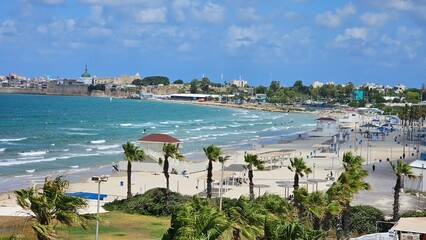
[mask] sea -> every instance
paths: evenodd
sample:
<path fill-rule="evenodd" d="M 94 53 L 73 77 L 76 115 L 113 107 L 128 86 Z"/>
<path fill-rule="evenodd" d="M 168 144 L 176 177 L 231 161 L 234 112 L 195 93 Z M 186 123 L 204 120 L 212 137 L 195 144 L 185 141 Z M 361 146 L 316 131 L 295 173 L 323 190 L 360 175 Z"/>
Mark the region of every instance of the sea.
<path fill-rule="evenodd" d="M 211 144 L 221 147 L 224 153 L 237 149 L 248 150 L 256 146 L 290 140 L 306 133 L 315 127 L 315 120 L 317 116 L 313 114 L 272 112 L 167 101 L 121 99 L 104 97 L 60 96 L 14 94 L 0 94 L 0 193 L 28 186 L 49 176 L 66 175 L 72 181 L 77 181 L 94 174 L 110 174 L 112 165 L 123 159 L 122 145 L 128 141 L 135 142 L 148 134 L 157 133 L 168 134 L 182 141 L 180 152 L 185 156 L 186 160 L 197 161 L 206 161 L 202 148 Z"/>

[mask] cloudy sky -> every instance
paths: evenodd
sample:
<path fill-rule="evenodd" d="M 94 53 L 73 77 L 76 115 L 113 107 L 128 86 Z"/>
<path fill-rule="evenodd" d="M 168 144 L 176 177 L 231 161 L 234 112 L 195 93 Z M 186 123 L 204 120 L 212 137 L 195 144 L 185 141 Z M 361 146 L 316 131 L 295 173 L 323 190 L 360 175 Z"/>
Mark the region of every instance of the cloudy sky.
<path fill-rule="evenodd" d="M 91 0 L 0 0 L 0 76 L 12 72 L 29 77 L 41 76 L 77 78 L 84 71 L 84 65 L 88 64 L 90 74 L 98 76 L 114 76 L 139 73 L 142 77 L 152 75 L 166 75 L 172 80 L 181 79 L 188 82 L 194 78 L 201 78 L 203 74 L 215 82 L 222 82 L 241 77 L 253 85 L 269 85 L 272 80 L 279 80 L 282 85 L 291 85 L 297 80 L 302 80 L 305 85 L 309 85 L 314 81 L 344 83 L 351 81 L 356 84 L 371 82 L 382 84 L 402 84 L 419 88 L 426 80 L 426 37 L 426 0 L 356 0 L 350 1 L 296 0 Z"/>

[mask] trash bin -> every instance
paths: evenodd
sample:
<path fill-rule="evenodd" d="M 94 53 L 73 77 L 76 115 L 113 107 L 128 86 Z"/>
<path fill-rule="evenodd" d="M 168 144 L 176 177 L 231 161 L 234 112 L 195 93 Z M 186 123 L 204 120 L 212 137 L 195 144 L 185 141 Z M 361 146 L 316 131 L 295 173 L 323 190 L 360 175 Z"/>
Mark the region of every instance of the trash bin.
<path fill-rule="evenodd" d="M 124 186 L 124 181 L 120 181 L 120 186 Z"/>

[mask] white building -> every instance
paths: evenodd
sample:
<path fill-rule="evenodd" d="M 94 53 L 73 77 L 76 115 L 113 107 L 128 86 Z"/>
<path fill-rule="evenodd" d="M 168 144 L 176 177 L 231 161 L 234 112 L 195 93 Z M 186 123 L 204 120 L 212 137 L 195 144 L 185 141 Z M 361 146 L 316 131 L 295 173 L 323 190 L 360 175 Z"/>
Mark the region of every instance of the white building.
<path fill-rule="evenodd" d="M 234 85 L 240 88 L 242 88 L 246 86 L 247 86 L 248 82 L 244 80 L 242 80 L 241 78 L 238 80 L 232 80 L 230 81 L 230 85 Z"/>
<path fill-rule="evenodd" d="M 88 73 L 87 65 L 86 63 L 85 70 L 85 71 L 78 80 L 78 82 L 80 82 L 86 85 L 89 85 L 94 84 L 94 80 L 91 75 L 91 74 Z"/>
<path fill-rule="evenodd" d="M 316 81 L 312 83 L 313 88 L 318 88 L 323 86 L 324 84 L 322 82 Z"/>

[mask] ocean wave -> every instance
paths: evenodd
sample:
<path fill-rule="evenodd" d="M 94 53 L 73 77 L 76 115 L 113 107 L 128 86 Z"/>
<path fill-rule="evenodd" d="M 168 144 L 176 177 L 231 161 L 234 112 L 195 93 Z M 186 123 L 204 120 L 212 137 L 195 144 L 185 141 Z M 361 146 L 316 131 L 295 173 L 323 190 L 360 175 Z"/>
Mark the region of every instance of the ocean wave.
<path fill-rule="evenodd" d="M 93 140 L 89 142 L 93 144 L 99 144 L 104 143 L 107 141 L 105 140 Z"/>
<path fill-rule="evenodd" d="M 98 131 L 98 129 L 82 128 L 72 127 L 70 128 L 60 128 L 62 129 L 70 131 Z"/>
<path fill-rule="evenodd" d="M 198 122 L 203 122 L 205 120 L 203 119 L 196 119 L 191 121 Z"/>
<path fill-rule="evenodd" d="M 38 156 L 46 154 L 49 151 L 33 151 L 29 152 L 24 152 L 18 153 L 19 155 L 24 156 Z"/>
<path fill-rule="evenodd" d="M 64 132 L 68 135 L 73 135 L 88 136 L 94 136 L 98 135 L 97 133 L 93 133 L 77 132 Z"/>
<path fill-rule="evenodd" d="M 113 144 L 115 145 L 99 145 L 93 148 L 95 148 L 101 150 L 111 149 L 112 148 L 117 148 L 121 146 L 117 144 Z"/>
<path fill-rule="evenodd" d="M 11 139 L 0 139 L 0 142 L 14 142 L 26 140 L 28 138 L 15 138 Z"/>
<path fill-rule="evenodd" d="M 124 124 L 119 124 L 119 126 L 128 127 L 134 125 L 130 123 L 122 123 Z"/>
<path fill-rule="evenodd" d="M 0 162 L 0 166 L 7 166 L 20 165 L 36 163 L 43 162 L 45 162 L 54 161 L 58 159 L 55 157 L 51 158 L 43 158 L 31 160 L 23 161 L 16 161 Z"/>
<path fill-rule="evenodd" d="M 2 152 L 6 151 L 7 148 L 0 148 L 0 152 Z"/>
<path fill-rule="evenodd" d="M 99 152 L 101 156 L 102 155 L 114 155 L 123 153 L 123 152 L 122 150 L 118 150 L 114 151 L 110 150 L 112 151 L 105 151 Z"/>

